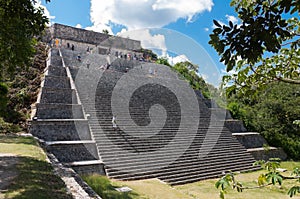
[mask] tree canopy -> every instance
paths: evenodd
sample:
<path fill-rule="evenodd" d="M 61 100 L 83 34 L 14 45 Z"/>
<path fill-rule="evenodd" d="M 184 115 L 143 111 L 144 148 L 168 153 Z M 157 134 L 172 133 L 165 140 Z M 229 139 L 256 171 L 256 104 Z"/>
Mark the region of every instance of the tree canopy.
<path fill-rule="evenodd" d="M 3 79 L 3 76 L 9 74 L 13 74 L 13 73 L 17 67 L 24 67 L 30 65 L 32 56 L 34 55 L 34 45 L 36 40 L 36 36 L 40 35 L 45 28 L 48 21 L 47 17 L 45 16 L 42 8 L 38 8 L 33 5 L 37 2 L 33 0 L 0 0 L 0 25 L 1 29 L 0 34 L 0 80 Z M 48 0 L 46 0 L 46 2 L 51 2 Z"/>
<path fill-rule="evenodd" d="M 228 25 L 221 25 L 218 21 L 214 20 L 215 28 L 210 36 L 210 43 L 215 49 L 221 57 L 220 61 L 226 65 L 227 72 L 233 72 L 233 75 L 226 75 L 223 79 L 225 84 L 229 83 L 230 86 L 227 92 L 231 93 L 232 91 L 245 93 L 255 91 L 273 81 L 281 81 L 294 84 L 300 84 L 300 79 L 299 77 L 300 69 L 299 65 L 300 61 L 300 37 L 299 18 L 300 2 L 297 0 L 258 0 L 254 1 L 240 0 L 232 0 L 230 5 L 234 7 L 242 24 L 234 24 L 230 21 Z"/>

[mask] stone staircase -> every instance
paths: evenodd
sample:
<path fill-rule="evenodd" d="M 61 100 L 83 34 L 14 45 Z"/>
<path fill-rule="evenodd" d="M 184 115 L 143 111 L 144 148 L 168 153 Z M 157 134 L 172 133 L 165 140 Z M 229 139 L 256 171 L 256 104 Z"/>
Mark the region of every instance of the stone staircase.
<path fill-rule="evenodd" d="M 97 149 L 105 166 L 106 173 L 109 177 L 124 180 L 130 180 L 150 178 L 158 178 L 172 185 L 177 185 L 220 176 L 227 171 L 246 171 L 259 169 L 251 165 L 255 161 L 252 156 L 224 125 L 224 117 L 229 118 L 228 113 L 218 109 L 211 109 L 206 105 L 207 101 L 195 94 L 196 106 L 192 106 L 195 102 L 190 99 L 190 94 L 185 93 L 187 84 L 167 67 L 151 63 L 124 60 L 111 56 L 88 54 L 82 55 L 82 62 L 77 62 L 74 57 L 77 53 L 62 48 L 62 53 L 64 61 L 71 71 L 85 113 L 89 115 L 89 122 L 90 128 L 97 145 Z M 129 89 L 145 81 L 150 82 L 137 88 L 129 99 L 126 92 L 116 92 L 116 90 Z M 111 119 L 116 113 L 119 129 L 113 130 Z M 99 66 L 108 62 L 112 63 L 109 70 L 100 70 Z M 163 84 L 176 87 L 176 95 Z M 158 71 L 155 75 L 149 75 L 149 69 Z M 129 100 L 127 106 L 122 105 L 121 102 Z M 86 62 L 90 63 L 90 68 L 85 67 Z M 185 112 L 179 107 L 187 106 Z M 114 100 L 119 101 L 120 103 L 113 104 Z M 164 112 L 159 108 L 163 106 Z M 130 72 L 125 72 L 127 67 Z M 184 103 L 180 104 L 178 100 Z"/>
<path fill-rule="evenodd" d="M 257 132 L 248 132 L 246 128 L 244 126 L 242 121 L 240 120 L 233 119 L 229 111 L 227 109 L 226 114 L 226 115 L 224 123 L 227 128 L 231 131 L 233 136 L 247 149 L 247 151 L 251 153 L 253 157 L 257 160 L 268 160 L 271 158 L 279 158 L 282 160 L 286 160 L 287 156 L 283 149 L 274 147 L 268 145 L 267 141 Z M 203 99 L 208 108 L 213 112 L 224 111 L 226 111 L 225 110 L 221 108 L 212 100 L 207 99 Z"/>
<path fill-rule="evenodd" d="M 37 102 L 35 106 L 36 110 L 31 122 L 30 133 L 44 141 L 46 150 L 55 155 L 58 160 L 66 166 L 71 166 L 77 173 L 93 173 L 95 172 L 105 174 L 102 161 L 100 160 L 96 146 L 96 143 L 91 134 L 88 122 L 82 108 L 74 86 L 72 86 L 72 81 L 71 76 L 68 70 L 65 66 L 58 49 L 51 49 L 47 66 L 44 79 L 41 85 L 41 90 Z"/>

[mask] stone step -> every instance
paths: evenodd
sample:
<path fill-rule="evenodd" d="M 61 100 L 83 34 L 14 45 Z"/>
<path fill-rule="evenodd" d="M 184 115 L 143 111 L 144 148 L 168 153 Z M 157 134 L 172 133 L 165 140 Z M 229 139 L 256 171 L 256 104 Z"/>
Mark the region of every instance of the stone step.
<path fill-rule="evenodd" d="M 184 149 L 186 145 L 191 144 L 191 140 L 193 137 L 189 138 L 191 139 L 178 138 L 175 139 L 177 140 L 172 140 L 172 142 L 168 142 L 171 138 L 168 141 L 167 139 L 163 140 L 159 140 L 159 138 L 151 140 L 149 139 L 150 140 L 145 139 L 145 140 L 140 139 L 132 140 L 124 139 L 120 139 L 108 138 L 110 142 L 111 142 L 116 146 L 122 147 L 123 149 L 127 149 L 131 151 L 142 152 L 144 148 L 145 149 L 155 149 L 160 148 L 166 145 L 172 146 L 175 145 L 184 145 L 183 147 Z M 212 144 L 212 146 L 223 143 L 225 145 L 233 142 L 233 140 L 227 139 L 220 139 L 216 138 L 215 140 L 209 141 L 205 140 L 204 147 L 209 148 L 206 146 Z M 95 139 L 99 144 L 101 144 L 102 149 L 100 150 L 105 151 L 105 147 L 109 147 L 113 144 L 107 143 L 109 144 L 105 144 L 104 141 L 99 141 L 96 137 Z M 200 147 L 202 146 L 202 141 L 205 138 L 198 138 L 201 142 L 199 140 L 199 143 L 194 143 L 193 145 Z M 242 146 L 238 143 L 236 143 L 235 146 Z M 178 150 L 182 148 L 181 146 L 178 146 Z"/>
<path fill-rule="evenodd" d="M 90 140 L 91 136 L 87 120 L 35 120 L 37 121 L 32 121 L 31 124 L 29 131 L 31 134 L 37 137 L 46 141 L 59 141 L 80 140 Z"/>
<path fill-rule="evenodd" d="M 70 81 L 69 77 L 65 76 L 53 76 L 47 75 L 46 77 L 45 75 L 44 82 L 44 88 L 71 88 Z"/>
<path fill-rule="evenodd" d="M 39 103 L 35 105 L 37 109 L 36 114 L 37 119 L 77 119 L 84 118 L 83 109 L 82 111 L 82 106 L 78 104 L 44 104 Z"/>
<path fill-rule="evenodd" d="M 233 133 L 232 135 L 237 138 L 237 139 L 246 149 L 253 148 L 264 147 L 262 146 L 267 145 L 267 143 L 266 141 L 259 133 L 255 132 L 243 132 L 239 133 Z"/>
<path fill-rule="evenodd" d="M 236 133 L 247 132 L 247 129 L 244 127 L 243 122 L 244 121 L 232 119 L 228 119 L 223 123 L 225 123 L 225 127 L 229 129 L 232 133 Z"/>
<path fill-rule="evenodd" d="M 49 64 L 48 69 L 47 75 L 52 76 L 58 76 L 67 77 L 67 73 L 65 68 L 61 66 L 56 66 L 50 65 Z"/>
<path fill-rule="evenodd" d="M 204 173 L 208 173 L 218 171 L 219 175 L 220 175 L 224 172 L 228 171 L 230 169 L 235 170 L 239 170 L 243 168 L 241 167 L 246 167 L 254 169 L 252 165 L 253 161 L 243 161 L 234 159 L 236 160 L 210 163 L 194 162 L 194 165 L 170 165 L 166 167 L 160 169 L 154 170 L 150 170 L 147 172 L 130 172 L 125 170 L 126 172 L 118 171 L 110 172 L 108 168 L 106 170 L 109 176 L 113 178 L 125 180 L 133 180 L 138 179 L 142 176 L 146 176 L 149 178 L 157 177 L 164 180 L 164 181 L 169 182 L 186 179 L 190 177 L 188 176 L 200 175 Z M 216 166 L 220 167 L 221 169 L 216 170 Z M 236 166 L 239 165 L 239 168 Z"/>
<path fill-rule="evenodd" d="M 199 153 L 194 153 L 189 156 L 186 153 L 182 158 L 183 162 L 177 162 L 177 161 L 173 163 L 172 159 L 173 160 L 172 154 L 160 157 L 152 157 L 152 158 L 145 155 L 145 159 L 138 159 L 139 155 L 134 159 L 129 160 L 125 158 L 120 158 L 119 160 L 107 161 L 107 158 L 103 157 L 104 162 L 117 168 L 122 168 L 122 170 L 131 171 L 131 170 L 136 172 L 140 171 L 144 171 L 145 168 L 149 168 L 150 171 L 152 167 L 154 168 L 160 165 L 164 166 L 166 163 L 170 162 L 173 166 L 178 165 L 185 166 L 185 168 L 191 167 L 195 167 L 195 162 L 198 162 Z M 239 152 L 241 153 L 231 154 L 225 154 L 225 153 L 221 155 L 215 154 L 210 154 L 203 159 L 202 161 L 209 161 L 206 163 L 211 163 L 209 164 L 220 162 L 224 162 L 225 160 L 222 159 L 222 155 L 226 157 L 226 161 L 229 159 L 232 161 L 242 160 L 245 158 L 249 158 L 250 156 L 251 155 L 245 152 Z M 254 159 L 251 159 L 252 163 L 254 162 Z"/>
<path fill-rule="evenodd" d="M 47 141 L 44 143 L 48 146 L 59 145 L 69 145 L 84 144 L 95 144 L 96 142 L 92 140 L 73 140 L 69 141 Z"/>
<path fill-rule="evenodd" d="M 220 144 L 219 144 L 213 148 L 201 148 L 201 144 L 197 145 L 194 144 L 187 149 L 185 148 L 187 147 L 182 147 L 174 149 L 175 148 L 166 149 L 164 150 L 164 154 L 174 155 L 179 154 L 183 154 L 184 151 L 186 156 L 192 156 L 197 157 L 202 154 L 199 153 L 208 153 L 205 155 L 211 154 L 215 154 L 215 156 L 227 154 L 233 154 L 231 153 L 233 152 L 229 150 L 235 149 L 236 151 L 235 152 L 237 155 L 241 153 L 246 153 L 246 151 L 239 145 L 232 144 L 229 146 L 222 143 Z M 124 154 L 124 152 L 130 152 L 128 151 L 124 151 L 127 149 L 116 149 L 116 146 L 110 146 L 108 144 L 107 148 L 102 148 L 106 146 L 99 145 L 101 146 L 98 145 L 98 149 L 104 159 L 108 161 L 118 161 L 124 158 L 120 157 L 120 154 Z M 157 156 L 155 152 L 153 154 L 150 150 L 146 156 L 145 154 L 145 158 L 161 158 L 159 157 L 155 157 Z M 135 154 L 139 156 L 139 153 L 134 152 L 130 153 L 134 156 Z M 109 147 L 111 150 L 113 147 L 114 151 L 109 151 Z"/>
<path fill-rule="evenodd" d="M 104 170 L 104 165 L 102 162 L 102 161 L 97 160 L 93 160 L 91 161 L 87 161 L 73 162 L 65 165 L 72 167 L 75 171 L 77 173 L 81 175 L 89 175 L 97 173 L 98 174 L 102 175 L 106 175 L 105 168 Z"/>
<path fill-rule="evenodd" d="M 63 104 L 77 104 L 77 97 L 74 89 L 65 89 L 59 88 L 61 89 L 47 88 L 42 88 L 41 98 L 39 103 L 50 104 L 48 103 Z"/>
<path fill-rule="evenodd" d="M 270 159 L 271 158 L 280 158 L 281 160 L 285 160 L 287 159 L 287 155 L 286 154 L 283 150 L 282 148 L 270 147 L 264 147 L 266 148 L 261 147 L 259 148 L 250 148 L 246 150 L 251 153 L 253 157 L 257 160 L 264 160 L 266 161 Z"/>
<path fill-rule="evenodd" d="M 51 55 L 50 64 L 54 66 L 62 66 L 62 59 L 59 55 L 59 53 L 58 49 L 53 49 L 52 47 L 51 51 Z"/>
<path fill-rule="evenodd" d="M 63 163 L 67 163 L 79 161 L 88 160 L 97 160 L 99 159 L 97 149 L 95 143 L 87 142 L 89 143 L 83 142 L 69 142 L 69 143 L 65 141 L 64 143 L 60 142 L 55 143 L 57 144 L 52 143 L 52 144 L 46 146 L 46 149 L 56 156 L 59 161 Z"/>

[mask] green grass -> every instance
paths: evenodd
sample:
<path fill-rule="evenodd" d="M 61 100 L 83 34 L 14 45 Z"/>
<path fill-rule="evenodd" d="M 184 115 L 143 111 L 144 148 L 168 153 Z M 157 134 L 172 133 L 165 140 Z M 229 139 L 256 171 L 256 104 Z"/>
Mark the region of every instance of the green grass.
<path fill-rule="evenodd" d="M 102 192 L 100 195 L 104 198 L 115 198 L 111 195 L 109 196 L 105 196 L 105 186 L 100 184 L 107 184 L 108 187 L 115 186 L 127 186 L 134 190 L 134 195 L 133 195 L 128 198 L 133 198 L 166 199 L 219 199 L 219 190 L 215 188 L 215 184 L 218 179 L 211 179 L 183 185 L 176 186 L 172 187 L 156 179 L 143 180 L 135 181 L 124 181 L 110 180 L 104 177 L 93 176 L 94 181 L 92 187 L 98 189 L 98 193 Z M 290 198 L 287 194 L 289 188 L 296 184 L 295 180 L 285 180 L 282 186 L 272 186 L 261 189 L 245 190 L 241 193 L 239 193 L 235 190 L 229 190 L 228 194 L 224 195 L 228 199 L 258 199 L 256 198 L 265 199 L 286 199 Z M 260 174 L 265 171 L 261 170 L 259 171 L 238 174 L 236 177 L 238 180 L 244 182 L 244 186 L 257 186 L 257 182 L 256 180 Z M 295 167 L 300 167 L 300 162 L 286 161 L 288 162 L 282 162 L 281 167 L 289 170 L 283 174 L 289 176 L 291 171 Z M 300 193 L 294 197 L 291 199 L 300 199 Z M 118 197 L 121 198 L 127 198 L 129 197 Z M 86 175 L 84 179 L 88 178 Z M 87 182 L 91 185 L 90 181 Z"/>
<path fill-rule="evenodd" d="M 0 135 L 0 153 L 10 153 L 18 155 L 20 160 L 17 166 L 19 174 L 14 180 L 5 194 L 6 198 L 22 199 L 28 198 L 32 199 L 55 198 L 72 198 L 66 192 L 64 184 L 61 179 L 52 174 L 52 167 L 46 161 L 46 156 L 33 138 L 29 137 L 9 136 Z M 179 186 L 172 187 L 156 179 L 143 180 L 137 181 L 124 181 L 110 180 L 105 177 L 97 175 L 83 176 L 84 180 L 104 199 L 193 199 L 219 199 L 219 191 L 213 186 L 218 179 L 211 179 Z M 294 180 L 290 181 L 284 181 L 282 186 L 272 186 L 262 189 L 246 190 L 242 193 L 230 190 L 226 196 L 227 199 L 254 199 L 258 198 L 263 199 L 286 199 L 290 198 L 287 194 L 288 189 L 295 184 Z M 255 186 L 257 177 L 264 171 L 260 171 L 238 174 L 236 178 L 247 186 Z M 300 167 L 300 162 L 295 162 L 289 161 L 287 162 L 282 162 L 281 167 L 289 170 L 283 174 L 289 175 L 291 170 L 295 167 Z M 116 192 L 115 187 L 129 186 L 134 191 L 125 193 Z M 300 199 L 300 194 L 298 194 L 292 199 Z"/>
<path fill-rule="evenodd" d="M 107 178 L 108 177 L 97 175 L 99 174 L 93 174 L 95 175 L 82 176 L 82 177 L 88 184 L 102 199 L 129 199 L 146 198 L 142 196 L 133 191 L 127 192 L 119 192 L 114 189 L 117 188 L 121 187 L 120 184 L 116 183 L 114 183 Z"/>
<path fill-rule="evenodd" d="M 19 161 L 16 166 L 18 174 L 17 177 L 13 179 L 12 183 L 7 189 L 4 195 L 5 198 L 21 199 L 26 198 L 34 199 L 55 198 L 67 199 L 71 197 L 67 192 L 63 181 L 57 176 L 53 174 L 53 170 L 50 164 L 46 160 L 46 156 L 42 150 L 34 139 L 30 137 L 8 136 L 0 135 L 0 153 L 7 153 L 19 155 L 18 156 Z"/>

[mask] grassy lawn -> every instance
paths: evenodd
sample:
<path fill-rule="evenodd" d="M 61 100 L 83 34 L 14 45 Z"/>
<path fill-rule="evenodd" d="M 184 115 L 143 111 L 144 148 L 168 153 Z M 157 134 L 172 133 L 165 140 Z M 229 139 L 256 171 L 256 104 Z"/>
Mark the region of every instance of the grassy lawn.
<path fill-rule="evenodd" d="M 133 189 L 133 195 L 125 196 L 119 193 L 118 197 L 114 197 L 111 195 L 105 195 L 105 193 L 101 193 L 103 198 L 106 199 L 122 198 L 127 199 L 131 198 L 134 199 L 138 198 L 161 199 L 219 199 L 219 191 L 213 186 L 218 179 L 213 179 L 182 185 L 172 187 L 156 179 L 143 180 L 137 181 L 125 181 L 109 180 L 103 176 L 100 181 L 104 180 L 111 187 L 116 187 L 127 186 Z M 239 193 L 236 191 L 231 190 L 225 197 L 228 199 L 258 199 L 256 198 L 265 199 L 286 199 L 290 198 L 287 194 L 288 189 L 295 184 L 295 180 L 292 181 L 286 180 L 281 187 L 277 186 L 272 186 L 261 189 L 250 190 L 246 190 L 242 193 Z M 238 174 L 236 178 L 240 181 L 244 182 L 244 185 L 249 186 L 257 186 L 256 180 L 260 173 L 263 173 L 263 171 L 258 171 L 254 172 Z M 281 167 L 289 170 L 283 174 L 289 176 L 291 170 L 295 167 L 300 167 L 300 162 L 292 162 L 283 162 Z M 98 182 L 95 179 L 93 187 L 97 187 L 101 189 L 99 185 L 102 182 Z M 295 199 L 300 199 L 300 195 L 299 194 L 292 198 Z M 98 178 L 95 175 L 94 178 Z"/>
<path fill-rule="evenodd" d="M 17 199 L 28 198 L 32 199 L 55 198 L 72 198 L 66 192 L 63 181 L 52 173 L 52 168 L 46 160 L 46 156 L 33 138 L 27 137 L 6 136 L 0 135 L 0 153 L 9 153 L 18 155 L 18 162 L 16 166 L 18 174 L 5 193 L 4 198 L 12 198 Z M 84 176 L 84 178 L 92 188 L 100 194 L 103 199 L 181 199 L 219 199 L 218 190 L 213 186 L 218 179 L 213 179 L 177 186 L 172 187 L 156 179 L 143 180 L 137 181 L 125 181 L 109 180 L 105 177 L 95 175 L 93 176 Z M 294 183 L 294 181 L 284 181 L 282 186 L 271 186 L 263 189 L 245 190 L 242 194 L 231 190 L 226 196 L 227 199 L 254 199 L 258 198 L 263 199 L 288 199 L 287 191 Z M 257 171 L 255 172 L 239 174 L 235 177 L 247 186 L 255 186 L 257 177 L 264 171 Z M 300 162 L 283 162 L 281 167 L 289 170 L 284 174 L 289 175 L 291 170 L 295 167 L 300 167 Z M 115 187 L 127 186 L 134 190 L 127 193 L 116 192 Z M 299 194 L 292 199 L 300 199 Z"/>
<path fill-rule="evenodd" d="M 18 175 L 14 178 L 12 182 L 5 192 L 2 197 L 7 198 L 19 199 L 28 198 L 32 199 L 57 198 L 71 198 L 71 196 L 66 193 L 66 189 L 64 183 L 60 178 L 53 174 L 52 168 L 50 164 L 46 161 L 46 156 L 42 150 L 34 139 L 30 137 L 8 136 L 0 135 L 0 153 L 5 153 L 14 154 L 18 156 L 18 162 L 16 168 Z"/>
<path fill-rule="evenodd" d="M 239 193 L 235 190 L 230 190 L 225 196 L 225 198 L 230 199 L 255 199 L 259 198 L 260 199 L 286 199 L 291 198 L 287 194 L 289 188 L 295 185 L 295 180 L 285 180 L 280 188 L 277 184 L 276 186 L 271 186 L 260 189 L 245 190 L 241 193 Z M 218 179 L 210 179 L 212 180 L 207 180 L 189 184 L 185 185 L 176 186 L 175 189 L 182 192 L 189 194 L 193 198 L 200 199 L 215 199 L 219 198 L 219 194 L 218 190 L 213 186 Z M 257 179 L 259 175 L 265 171 L 254 171 L 256 172 L 244 173 L 240 174 L 236 176 L 236 180 L 243 182 L 243 186 L 257 186 Z M 283 162 L 281 167 L 289 170 L 283 174 L 289 176 L 291 171 L 295 166 L 300 167 L 300 162 Z M 294 195 L 293 199 L 300 199 L 300 195 L 299 194 L 295 196 Z"/>

